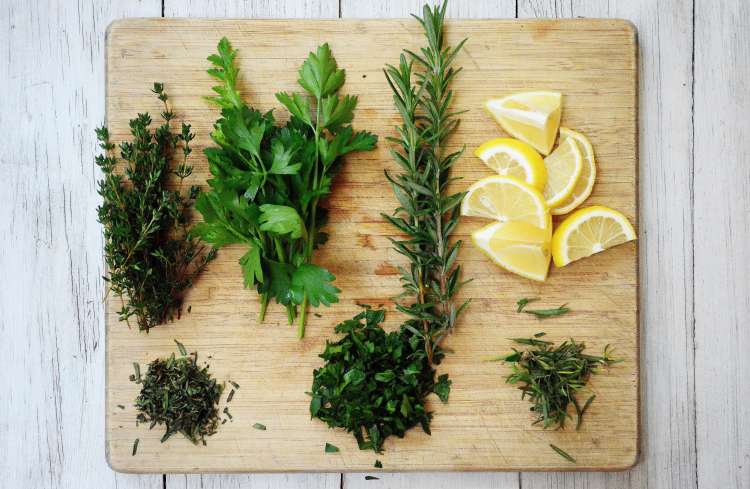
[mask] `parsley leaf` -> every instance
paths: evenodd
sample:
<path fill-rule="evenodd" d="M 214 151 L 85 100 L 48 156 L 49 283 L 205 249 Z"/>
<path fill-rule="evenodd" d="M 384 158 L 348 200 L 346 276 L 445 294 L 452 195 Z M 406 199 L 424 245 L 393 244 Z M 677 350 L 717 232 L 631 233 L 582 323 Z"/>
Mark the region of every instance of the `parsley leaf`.
<path fill-rule="evenodd" d="M 314 264 L 303 264 L 295 270 L 292 276 L 291 287 L 292 294 L 296 302 L 301 303 L 305 295 L 313 306 L 317 306 L 321 303 L 328 306 L 332 303 L 338 302 L 338 293 L 341 291 L 330 283 L 336 278 L 327 270 Z"/>
<path fill-rule="evenodd" d="M 298 82 L 305 90 L 317 99 L 322 99 L 337 92 L 341 87 L 345 80 L 345 71 L 338 69 L 337 64 L 332 55 L 329 45 L 326 43 L 318 47 L 316 54 L 311 52 L 299 71 L 300 78 Z"/>
<path fill-rule="evenodd" d="M 287 206 L 269 204 L 265 204 L 260 206 L 261 213 L 260 218 L 260 230 L 274 233 L 279 235 L 290 234 L 291 238 L 296 239 L 301 237 L 306 234 L 302 220 L 298 213 L 294 208 Z"/>

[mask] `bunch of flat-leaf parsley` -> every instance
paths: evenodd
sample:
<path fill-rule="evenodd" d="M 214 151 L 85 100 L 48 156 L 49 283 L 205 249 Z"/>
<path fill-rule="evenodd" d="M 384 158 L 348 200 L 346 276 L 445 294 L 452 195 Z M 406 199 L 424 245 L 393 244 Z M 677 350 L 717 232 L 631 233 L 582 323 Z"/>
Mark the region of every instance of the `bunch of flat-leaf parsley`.
<path fill-rule="evenodd" d="M 327 270 L 311 263 L 313 250 L 326 241 L 327 235 L 319 230 L 325 222 L 325 210 L 318 203 L 331 192 L 332 179 L 339 169 L 344 155 L 354 151 L 373 150 L 377 137 L 365 131 L 354 131 L 351 126 L 357 101 L 356 96 L 338 94 L 345 80 L 345 71 L 339 69 L 328 45 L 324 44 L 308 57 L 299 70 L 299 83 L 306 93 L 277 93 L 276 97 L 289 111 L 290 119 L 284 126 L 278 125 L 271 111 L 263 113 L 247 105 L 237 89 L 238 71 L 235 60 L 236 52 L 225 37 L 218 44 L 218 53 L 207 58 L 214 66 L 207 72 L 221 83 L 213 88 L 217 95 L 208 99 L 223 109 L 211 135 L 216 146 L 205 150 L 212 178 L 207 182 L 212 188 L 198 199 L 195 207 L 203 214 L 204 222 L 195 226 L 194 233 L 217 248 L 229 244 L 243 244 L 249 249 L 240 260 L 246 288 L 255 286 L 261 296 L 259 319 L 263 320 L 268 302 L 272 298 L 285 307 L 291 324 L 299 313 L 298 336 L 303 337 L 308 304 L 315 306 L 337 302 L 339 290 L 331 284 L 335 277 Z"/>

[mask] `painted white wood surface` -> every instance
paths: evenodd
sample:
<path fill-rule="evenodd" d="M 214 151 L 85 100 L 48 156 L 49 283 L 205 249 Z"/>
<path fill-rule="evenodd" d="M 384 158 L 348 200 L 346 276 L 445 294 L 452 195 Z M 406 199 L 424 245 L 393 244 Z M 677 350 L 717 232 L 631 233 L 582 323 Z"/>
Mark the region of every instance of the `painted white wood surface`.
<path fill-rule="evenodd" d="M 694 190 L 695 269 L 695 328 L 696 436 L 698 452 L 698 487 L 750 488 L 750 334 L 750 194 L 748 190 L 750 183 L 750 120 L 747 115 L 750 110 L 750 35 L 750 5 L 747 1 L 696 1 L 695 34 Z"/>
<path fill-rule="evenodd" d="M 614 474 L 380 474 L 380 481 L 364 481 L 364 473 L 342 479 L 342 487 L 601 488 L 750 488 L 750 384 L 748 380 L 750 337 L 750 264 L 750 196 L 750 153 L 748 113 L 750 109 L 750 6 L 743 0 L 659 0 L 454 0 L 449 13 L 462 17 L 625 17 L 638 27 L 641 55 L 640 174 L 643 439 L 641 463 L 631 471 Z M 0 289 L 0 356 L 5 364 L 0 387 L 0 486 L 17 488 L 182 487 L 238 488 L 339 487 L 340 475 L 220 476 L 135 476 L 115 474 L 105 464 L 103 446 L 103 346 L 101 238 L 95 215 L 96 203 L 93 128 L 103 120 L 103 33 L 111 18 L 133 16 L 181 16 L 226 17 L 404 17 L 422 6 L 419 0 L 177 0 L 43 1 L 4 0 L 0 5 L 0 81 L 5 90 L 0 117 L 0 189 L 7 202 L 0 216 L 0 266 L 5 280 Z"/>
<path fill-rule="evenodd" d="M 3 91 L 0 116 L 0 193 L 4 202 L 0 214 L 0 267 L 3 281 L 0 291 L 0 356 L 3 365 L 0 383 L 0 487 L 18 489 L 95 487 L 152 488 L 161 486 L 163 477 L 123 475 L 112 472 L 104 460 L 104 333 L 102 291 L 102 238 L 95 219 L 97 207 L 94 128 L 104 120 L 104 32 L 112 18 L 160 15 L 160 0 L 120 0 L 70 3 L 51 0 L 3 0 L 0 4 L 0 81 Z"/>

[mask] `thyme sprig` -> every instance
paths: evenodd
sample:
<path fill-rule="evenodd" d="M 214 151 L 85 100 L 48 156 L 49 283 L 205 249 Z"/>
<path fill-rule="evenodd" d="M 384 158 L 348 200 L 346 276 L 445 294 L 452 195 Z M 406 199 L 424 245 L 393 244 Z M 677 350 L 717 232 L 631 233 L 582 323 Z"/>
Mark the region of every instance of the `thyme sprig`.
<path fill-rule="evenodd" d="M 123 142 L 119 146 L 123 169 L 115 153 L 116 148 L 106 127 L 96 128 L 96 134 L 104 154 L 96 156 L 96 163 L 103 172 L 98 191 L 102 198 L 102 203 L 98 208 L 98 221 L 103 225 L 105 242 L 104 251 L 108 274 L 105 278 L 112 292 L 123 300 L 122 308 L 118 312 L 120 321 L 135 317 L 140 330 L 146 330 L 179 316 L 183 293 L 192 285 L 195 278 L 215 256 L 214 250 L 207 251 L 200 241 L 188 235 L 189 212 L 200 188 L 193 186 L 182 192 L 182 183 L 192 172 L 192 167 L 186 162 L 192 150 L 190 144 L 194 137 L 189 124 L 183 122 L 179 131 L 173 132 L 170 122 L 176 117 L 167 104 L 168 98 L 162 83 L 155 83 L 153 91 L 165 106 L 161 114 L 164 123 L 151 131 L 152 119 L 148 113 L 141 113 L 129 123 L 132 140 Z M 180 179 L 176 190 L 171 189 L 171 174 Z"/>
<path fill-rule="evenodd" d="M 460 265 L 454 264 L 461 245 L 460 240 L 451 243 L 450 238 L 458 222 L 459 205 L 465 193 L 448 194 L 447 187 L 451 181 L 450 170 L 464 150 L 452 152 L 446 150 L 446 140 L 459 124 L 458 113 L 450 108 L 454 93 L 449 86 L 461 69 L 451 66 L 466 40 L 461 41 L 456 47 L 446 46 L 443 31 L 447 1 L 439 7 L 424 6 L 423 17 L 414 16 L 424 29 L 428 44 L 418 53 L 405 49 L 397 66 L 387 65 L 384 72 L 393 93 L 393 100 L 403 122 L 397 129 L 398 136 L 388 139 L 397 146 L 391 150 L 391 155 L 401 168 L 401 173 L 394 176 L 386 171 L 386 175 L 400 204 L 393 215 L 382 216 L 406 235 L 406 239 L 391 239 L 396 251 L 408 258 L 409 266 L 400 270 L 404 291 L 400 298 L 410 297 L 415 301 L 411 304 L 400 303 L 396 307 L 410 317 L 408 325 L 422 332 L 429 362 L 438 364 L 443 355 L 439 345 L 454 326 L 457 318 L 467 305 L 468 301 L 456 305 L 453 298 L 464 283 L 460 279 Z"/>

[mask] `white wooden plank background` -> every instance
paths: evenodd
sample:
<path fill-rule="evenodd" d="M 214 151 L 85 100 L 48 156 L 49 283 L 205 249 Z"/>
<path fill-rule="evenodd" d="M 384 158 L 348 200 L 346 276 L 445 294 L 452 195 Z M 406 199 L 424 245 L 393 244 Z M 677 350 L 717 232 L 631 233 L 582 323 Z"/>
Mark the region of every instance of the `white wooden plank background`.
<path fill-rule="evenodd" d="M 6 202 L 0 214 L 0 268 L 4 279 L 0 288 L 0 357 L 3 363 L 0 388 L 0 486 L 12 488 L 336 488 L 603 488 L 750 489 L 750 262 L 750 118 L 750 2 L 738 0 L 453 0 L 450 10 L 453 17 L 618 17 L 631 19 L 638 29 L 640 48 L 640 205 L 642 345 L 642 455 L 640 465 L 624 473 L 508 474 L 379 474 L 380 481 L 364 481 L 364 475 L 315 474 L 291 475 L 132 476 L 113 473 L 104 461 L 103 409 L 104 379 L 101 236 L 94 217 L 96 205 L 93 128 L 103 121 L 104 31 L 111 19 L 129 16 L 263 17 L 403 17 L 419 8 L 422 0 L 3 0 L 0 4 L 0 82 L 5 89 L 0 116 L 0 193 Z"/>

